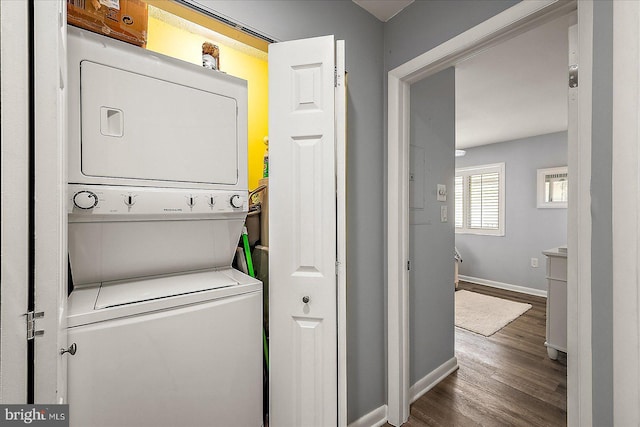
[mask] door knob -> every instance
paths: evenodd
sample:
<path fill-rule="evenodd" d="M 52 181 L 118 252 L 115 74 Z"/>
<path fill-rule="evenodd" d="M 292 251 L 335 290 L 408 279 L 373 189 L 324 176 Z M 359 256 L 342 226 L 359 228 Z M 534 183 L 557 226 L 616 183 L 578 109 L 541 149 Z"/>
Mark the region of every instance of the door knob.
<path fill-rule="evenodd" d="M 309 296 L 305 296 L 302 298 L 302 302 L 306 304 L 310 302 L 310 298 Z"/>
<path fill-rule="evenodd" d="M 75 355 L 77 350 L 77 346 L 76 343 L 74 343 L 67 349 L 60 349 L 60 354 L 63 355 L 66 353 L 68 353 L 71 355 Z"/>

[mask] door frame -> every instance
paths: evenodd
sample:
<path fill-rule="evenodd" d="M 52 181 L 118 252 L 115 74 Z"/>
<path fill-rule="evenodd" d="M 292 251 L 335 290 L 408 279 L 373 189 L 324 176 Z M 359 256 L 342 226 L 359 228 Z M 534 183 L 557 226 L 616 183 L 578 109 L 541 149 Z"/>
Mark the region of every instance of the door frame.
<path fill-rule="evenodd" d="M 409 257 L 409 210 L 408 206 L 410 85 L 415 83 L 468 57 L 527 30 L 577 9 L 578 13 L 581 70 L 578 106 L 578 137 L 569 142 L 569 163 L 575 185 L 570 190 L 569 217 L 574 219 L 575 226 L 569 227 L 567 243 L 573 250 L 568 253 L 568 425 L 590 425 L 592 416 L 591 303 L 591 230 L 590 207 L 591 151 L 591 81 L 593 18 L 593 1 L 540 0 L 521 2 L 459 35 L 389 71 L 388 76 L 387 237 L 387 328 L 388 332 L 387 353 L 388 420 L 390 424 L 399 426 L 408 420 L 410 400 L 409 359 L 409 273 L 406 267 Z"/>
<path fill-rule="evenodd" d="M 30 86 L 29 41 L 30 19 L 28 2 L 0 2 L 1 16 L 0 32 L 2 41 L 1 59 L 1 104 L 12 108 L 2 108 L 1 139 L 1 191 L 2 231 L 0 235 L 2 252 L 0 279 L 0 325 L 0 371 L 2 378 L 0 382 L 0 403 L 27 403 L 27 386 L 28 368 L 27 364 L 26 313 L 28 309 L 29 259 L 29 190 L 30 172 L 29 161 L 30 149 L 29 108 Z"/>

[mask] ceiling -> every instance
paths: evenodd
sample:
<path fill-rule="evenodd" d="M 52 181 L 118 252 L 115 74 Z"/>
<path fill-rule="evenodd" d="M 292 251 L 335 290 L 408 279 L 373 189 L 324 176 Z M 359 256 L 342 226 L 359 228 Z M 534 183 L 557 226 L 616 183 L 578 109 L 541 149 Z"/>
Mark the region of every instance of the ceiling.
<path fill-rule="evenodd" d="M 456 145 L 459 149 L 567 130 L 568 62 L 568 29 L 571 17 L 562 17 L 502 43 L 456 65 Z"/>
<path fill-rule="evenodd" d="M 413 0 L 352 0 L 358 5 L 373 15 L 381 21 L 386 22 L 409 5 L 415 1 Z"/>

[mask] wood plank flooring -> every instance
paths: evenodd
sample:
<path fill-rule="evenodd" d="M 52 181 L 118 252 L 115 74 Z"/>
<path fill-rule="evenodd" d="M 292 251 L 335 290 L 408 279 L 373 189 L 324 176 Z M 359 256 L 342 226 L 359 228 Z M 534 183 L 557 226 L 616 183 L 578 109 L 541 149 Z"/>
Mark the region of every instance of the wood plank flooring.
<path fill-rule="evenodd" d="M 520 302 L 530 303 L 533 307 L 523 315 L 489 338 L 458 328 L 455 332 L 455 345 L 459 369 L 411 405 L 410 418 L 405 427 L 437 426 L 566 426 L 566 355 L 561 352 L 557 362 L 549 359 L 544 345 L 545 335 L 546 300 L 542 298 L 483 286 L 461 281 L 458 288 Z"/>

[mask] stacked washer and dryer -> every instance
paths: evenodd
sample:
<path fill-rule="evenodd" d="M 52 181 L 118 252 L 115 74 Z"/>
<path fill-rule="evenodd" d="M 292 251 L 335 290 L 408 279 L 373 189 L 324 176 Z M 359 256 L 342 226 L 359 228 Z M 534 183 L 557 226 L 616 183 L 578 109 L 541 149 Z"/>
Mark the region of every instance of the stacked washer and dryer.
<path fill-rule="evenodd" d="M 183 426 L 226 425 L 260 426 L 262 422 L 262 283 L 230 267 L 248 210 L 247 171 L 247 82 L 75 28 L 68 28 L 68 134 L 68 244 L 72 289 L 68 301 L 68 343 L 76 343 L 76 354 L 68 358 L 68 398 L 71 426 Z"/>

